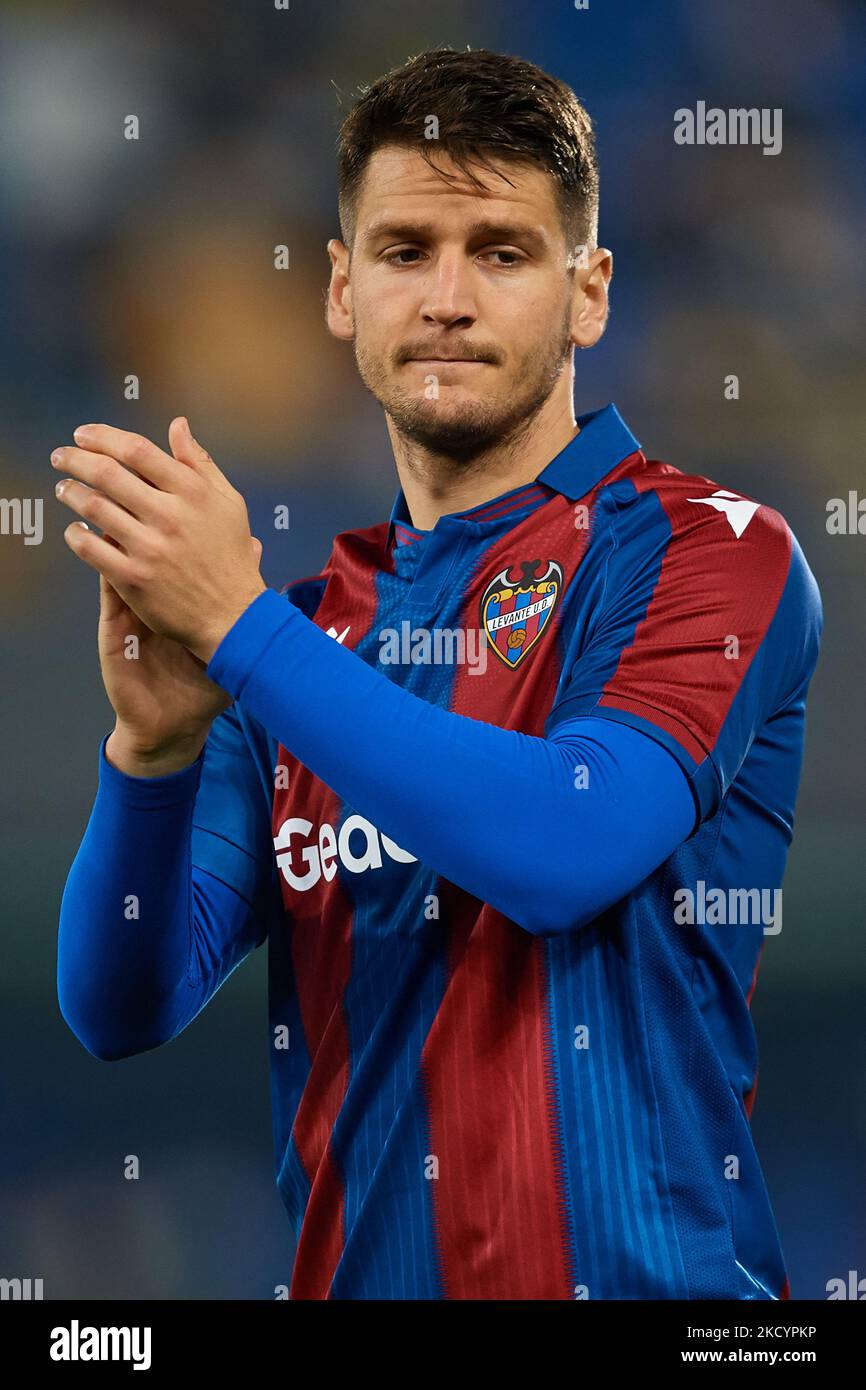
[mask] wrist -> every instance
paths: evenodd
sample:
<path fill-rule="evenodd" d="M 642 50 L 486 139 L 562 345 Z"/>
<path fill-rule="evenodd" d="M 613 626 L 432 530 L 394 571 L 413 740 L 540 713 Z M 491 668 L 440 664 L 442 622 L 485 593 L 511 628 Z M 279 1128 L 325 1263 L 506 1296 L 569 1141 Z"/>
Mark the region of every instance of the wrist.
<path fill-rule="evenodd" d="M 196 637 L 194 643 L 187 643 L 188 650 L 207 666 L 226 635 L 240 618 L 262 593 L 267 592 L 267 586 L 259 575 L 257 584 L 251 586 L 242 596 L 218 617 L 209 621 L 206 630 Z"/>
<path fill-rule="evenodd" d="M 209 725 L 190 735 L 185 735 L 156 744 L 145 742 L 118 723 L 105 743 L 105 757 L 110 764 L 127 775 L 138 777 L 161 777 L 180 771 L 194 763 L 203 749 L 209 730 Z"/>

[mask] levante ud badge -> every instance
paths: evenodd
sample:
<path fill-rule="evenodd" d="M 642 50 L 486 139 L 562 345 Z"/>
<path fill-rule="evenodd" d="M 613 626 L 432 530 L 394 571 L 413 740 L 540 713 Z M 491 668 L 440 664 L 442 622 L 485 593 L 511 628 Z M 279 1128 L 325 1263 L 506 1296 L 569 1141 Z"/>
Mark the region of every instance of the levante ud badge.
<path fill-rule="evenodd" d="M 494 651 L 507 667 L 516 668 L 536 644 L 549 624 L 563 588 L 563 574 L 561 566 L 554 560 L 521 561 L 502 570 L 486 587 L 480 603 L 480 625 Z"/>

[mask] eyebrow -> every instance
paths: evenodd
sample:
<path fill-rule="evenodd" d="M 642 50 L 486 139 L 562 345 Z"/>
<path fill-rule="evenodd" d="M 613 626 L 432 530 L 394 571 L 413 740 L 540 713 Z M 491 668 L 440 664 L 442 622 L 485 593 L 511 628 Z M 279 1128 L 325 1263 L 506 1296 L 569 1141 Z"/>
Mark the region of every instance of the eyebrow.
<path fill-rule="evenodd" d="M 543 232 L 528 226 L 490 221 L 482 219 L 471 224 L 465 232 L 469 240 L 483 239 L 498 242 L 511 242 L 527 244 L 540 252 L 547 249 L 548 241 Z M 362 233 L 363 242 L 370 242 L 386 237 L 410 241 L 435 239 L 436 229 L 432 224 L 384 220 L 372 224 Z"/>

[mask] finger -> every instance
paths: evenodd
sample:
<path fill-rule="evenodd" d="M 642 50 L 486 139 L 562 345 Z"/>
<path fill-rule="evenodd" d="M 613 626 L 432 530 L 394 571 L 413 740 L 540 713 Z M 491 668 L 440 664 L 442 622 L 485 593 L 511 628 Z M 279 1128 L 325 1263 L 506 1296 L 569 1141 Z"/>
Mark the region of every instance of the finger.
<path fill-rule="evenodd" d="M 177 461 L 143 436 L 103 424 L 88 424 L 77 427 L 73 434 L 76 443 L 84 449 L 109 456 L 130 468 L 155 487 L 168 492 L 177 492 L 182 490 L 186 477 L 185 471 Z"/>
<path fill-rule="evenodd" d="M 192 434 L 187 417 L 179 416 L 172 419 L 169 426 L 169 443 L 175 458 L 191 465 L 213 463 L 212 459 L 207 451 L 195 438 Z"/>
<path fill-rule="evenodd" d="M 160 514 L 159 491 L 113 458 L 107 455 L 69 446 L 54 449 L 51 455 L 52 467 L 59 469 L 109 497 L 143 522 L 153 520 Z"/>
<path fill-rule="evenodd" d="M 100 619 L 109 622 L 131 611 L 104 574 L 100 573 L 99 578 L 100 606 Z M 120 549 L 118 542 L 108 535 L 104 535 L 103 539 L 116 548 Z"/>
<path fill-rule="evenodd" d="M 88 565 L 99 572 L 116 589 L 134 585 L 134 576 L 129 557 L 124 555 L 119 547 L 111 544 L 109 539 L 98 536 L 82 522 L 73 522 L 64 531 L 64 540 L 71 550 Z"/>
<path fill-rule="evenodd" d="M 187 417 L 175 417 L 171 422 L 169 428 L 169 443 L 175 458 L 186 464 L 196 472 L 213 484 L 222 482 L 224 490 L 231 485 L 208 452 L 192 434 Z"/>
<path fill-rule="evenodd" d="M 141 522 L 103 493 L 87 486 L 72 478 L 60 479 L 56 487 L 56 495 L 61 502 L 121 543 L 126 550 L 139 548 L 148 530 Z"/>
<path fill-rule="evenodd" d="M 126 606 L 104 574 L 100 573 L 99 578 L 100 610 L 100 619 L 108 623 L 122 615 Z"/>

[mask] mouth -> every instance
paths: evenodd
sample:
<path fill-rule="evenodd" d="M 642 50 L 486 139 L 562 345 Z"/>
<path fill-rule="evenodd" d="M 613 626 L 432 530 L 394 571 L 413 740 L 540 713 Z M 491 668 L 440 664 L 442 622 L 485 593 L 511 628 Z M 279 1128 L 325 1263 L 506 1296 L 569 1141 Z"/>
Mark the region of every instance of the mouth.
<path fill-rule="evenodd" d="M 471 358 L 451 358 L 429 357 L 407 359 L 410 361 L 424 364 L 443 365 L 490 365 L 487 359 Z"/>

